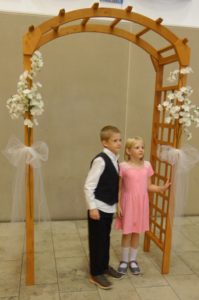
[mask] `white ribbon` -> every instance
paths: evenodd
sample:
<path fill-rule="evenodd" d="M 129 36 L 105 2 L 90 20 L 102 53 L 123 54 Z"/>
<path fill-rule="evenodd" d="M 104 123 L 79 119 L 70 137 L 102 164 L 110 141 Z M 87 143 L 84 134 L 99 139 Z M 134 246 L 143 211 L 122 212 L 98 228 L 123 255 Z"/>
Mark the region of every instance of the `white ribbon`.
<path fill-rule="evenodd" d="M 41 161 L 47 161 L 48 157 L 48 146 L 43 142 L 36 142 L 30 147 L 23 144 L 15 137 L 11 137 L 3 153 L 12 165 L 14 165 L 17 169 L 16 175 L 13 187 L 13 201 L 11 219 L 13 221 L 21 221 L 25 220 L 25 206 L 26 184 L 26 175 L 27 165 L 31 165 L 33 167 L 34 181 L 34 216 L 35 220 L 40 221 L 45 221 L 49 220 L 49 216 L 46 198 L 41 170 Z"/>
<path fill-rule="evenodd" d="M 175 216 L 182 216 L 184 213 L 184 209 L 187 197 L 188 189 L 188 176 L 189 172 L 192 168 L 199 160 L 199 151 L 195 148 L 189 144 L 185 144 L 181 149 L 177 149 L 170 146 L 164 145 L 158 145 L 157 155 L 160 160 L 169 162 L 173 167 L 173 172 L 174 176 L 172 176 L 172 188 L 174 193 L 175 201 Z"/>

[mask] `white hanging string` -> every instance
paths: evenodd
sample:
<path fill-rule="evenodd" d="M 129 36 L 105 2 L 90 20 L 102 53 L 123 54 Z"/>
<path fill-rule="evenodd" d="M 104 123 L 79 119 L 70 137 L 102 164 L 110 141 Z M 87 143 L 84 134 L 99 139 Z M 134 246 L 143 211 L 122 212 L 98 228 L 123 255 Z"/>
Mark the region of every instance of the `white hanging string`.
<path fill-rule="evenodd" d="M 17 168 L 13 189 L 13 200 L 11 217 L 11 221 L 25 221 L 25 206 L 26 184 L 26 174 L 27 166 L 30 165 L 33 167 L 34 181 L 34 219 L 38 221 L 48 221 L 50 220 L 44 187 L 41 169 L 41 161 L 47 161 L 48 157 L 48 147 L 43 141 L 34 143 L 31 147 L 29 147 L 20 142 L 16 137 L 11 137 L 3 153 L 12 165 Z"/>
<path fill-rule="evenodd" d="M 165 145 L 159 145 L 158 147 L 157 154 L 160 160 L 166 161 L 172 165 L 174 170 L 173 174 L 172 183 L 172 187 L 175 199 L 175 216 L 183 216 L 188 193 L 188 179 L 189 172 L 199 160 L 199 151 L 195 148 L 189 144 L 185 144 L 182 148 L 178 149 Z"/>

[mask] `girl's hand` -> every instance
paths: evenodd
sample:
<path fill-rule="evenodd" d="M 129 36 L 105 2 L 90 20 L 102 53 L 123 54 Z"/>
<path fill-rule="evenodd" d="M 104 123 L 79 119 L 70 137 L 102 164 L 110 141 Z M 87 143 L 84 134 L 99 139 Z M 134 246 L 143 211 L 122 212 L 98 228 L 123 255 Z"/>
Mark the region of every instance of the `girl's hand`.
<path fill-rule="evenodd" d="M 89 215 L 91 219 L 95 220 L 99 220 L 100 218 L 100 214 L 98 209 L 92 209 L 90 210 L 89 211 Z"/>
<path fill-rule="evenodd" d="M 170 184 L 169 180 L 168 178 L 164 186 L 160 187 L 160 193 L 163 193 L 170 187 L 171 183 Z"/>
<path fill-rule="evenodd" d="M 118 202 L 117 207 L 117 215 L 120 219 L 122 216 L 122 210 L 120 205 Z"/>

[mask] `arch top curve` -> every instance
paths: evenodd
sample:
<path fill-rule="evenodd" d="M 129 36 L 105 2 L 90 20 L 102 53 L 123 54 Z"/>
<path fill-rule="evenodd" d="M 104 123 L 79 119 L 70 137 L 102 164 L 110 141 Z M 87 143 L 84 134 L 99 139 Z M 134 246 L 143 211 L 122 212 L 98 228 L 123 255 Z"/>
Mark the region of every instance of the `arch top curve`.
<path fill-rule="evenodd" d="M 94 3 L 91 8 L 86 8 L 67 12 L 63 9 L 60 10 L 59 15 L 48 20 L 38 26 L 39 27 L 30 26 L 28 31 L 25 35 L 23 41 L 23 52 L 25 56 L 31 56 L 33 52 L 45 44 L 55 39 L 66 35 L 78 33 L 88 32 L 103 33 L 113 35 L 128 40 L 144 50 L 161 65 L 167 64 L 178 61 L 181 66 L 185 66 L 189 64 L 190 49 L 187 44 L 187 39 L 180 39 L 170 30 L 161 24 L 163 20 L 161 18 L 154 20 L 140 14 L 131 11 L 133 7 L 129 6 L 125 9 L 110 8 L 104 7 L 99 7 L 99 3 Z M 165 42 L 165 48 L 157 49 L 148 41 L 143 38 L 149 31 L 159 35 Z M 141 26 L 141 30 L 137 32 L 122 29 L 119 25 L 121 21 L 129 22 L 130 24 L 134 23 Z M 109 23 L 104 25 L 98 20 L 104 20 L 104 17 Z M 90 20 L 94 20 L 91 25 Z"/>

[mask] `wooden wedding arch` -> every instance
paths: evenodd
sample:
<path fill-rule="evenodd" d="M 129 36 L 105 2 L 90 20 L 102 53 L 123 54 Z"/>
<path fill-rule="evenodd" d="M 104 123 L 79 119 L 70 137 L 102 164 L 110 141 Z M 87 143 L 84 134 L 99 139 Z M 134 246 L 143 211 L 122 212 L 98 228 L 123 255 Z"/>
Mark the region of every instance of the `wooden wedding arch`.
<path fill-rule="evenodd" d="M 187 45 L 188 40 L 179 38 L 162 24 L 162 19 L 153 20 L 137 13 L 133 12 L 133 8 L 129 6 L 125 9 L 120 9 L 99 7 L 99 3 L 94 3 L 91 8 L 81 9 L 73 11 L 67 12 L 62 8 L 57 17 L 52 18 L 37 27 L 31 25 L 23 40 L 24 70 L 31 70 L 31 58 L 34 52 L 44 45 L 57 38 L 71 34 L 87 32 L 109 34 L 126 40 L 133 43 L 147 52 L 151 59 L 156 75 L 152 128 L 151 149 L 151 161 L 155 171 L 154 182 L 158 184 L 170 177 L 172 172 L 172 168 L 170 164 L 159 160 L 156 153 L 158 144 L 166 144 L 177 148 L 179 146 L 181 129 L 179 123 L 165 124 L 164 119 L 164 112 L 162 113 L 157 110 L 157 105 L 166 99 L 168 92 L 178 89 L 186 83 L 186 74 L 180 74 L 177 84 L 168 86 L 164 85 L 164 78 L 165 68 L 168 64 L 177 63 L 179 68 L 188 66 L 190 57 L 190 49 Z M 162 263 L 162 273 L 169 273 L 169 267 L 172 233 L 172 227 L 174 207 L 174 199 L 172 194 L 169 190 L 165 195 L 154 194 L 150 195 L 150 231 L 145 234 L 144 247 L 145 252 L 150 250 L 150 242 L 153 241 L 161 250 L 163 254 Z M 34 284 L 34 218 L 33 171 L 30 165 L 27 168 L 26 207 L 26 284 L 30 285 Z M 146 39 L 146 34 L 150 32 L 156 34 L 164 40 L 165 46 L 158 49 Z M 33 142 L 33 129 L 25 126 L 25 144 L 30 147 Z M 135 32 L 123 29 L 120 25 L 122 21 L 139 25 L 139 30 Z M 26 117 L 32 119 L 31 115 L 28 112 Z M 106 20 L 105 22 L 99 22 L 102 18 Z"/>

